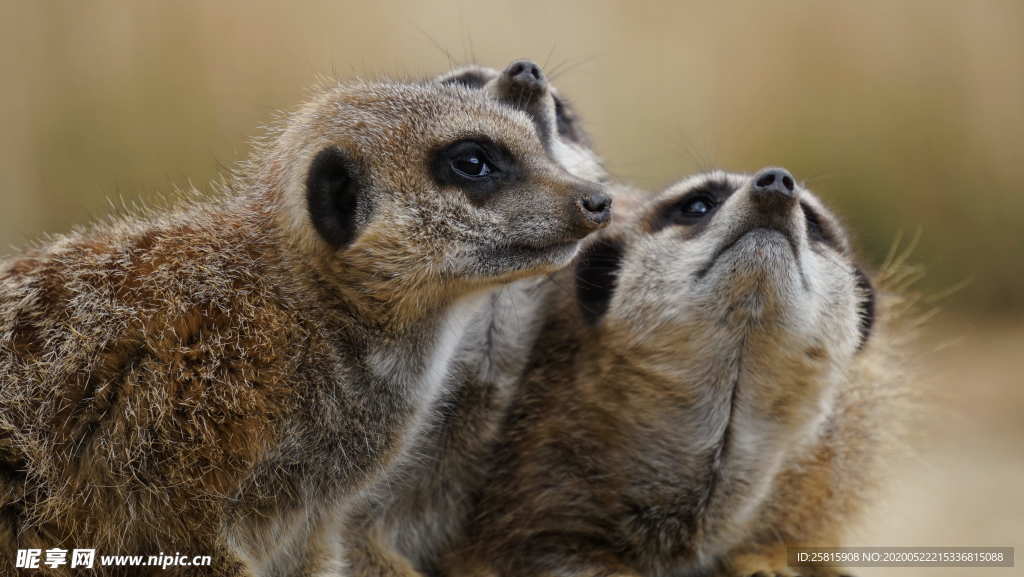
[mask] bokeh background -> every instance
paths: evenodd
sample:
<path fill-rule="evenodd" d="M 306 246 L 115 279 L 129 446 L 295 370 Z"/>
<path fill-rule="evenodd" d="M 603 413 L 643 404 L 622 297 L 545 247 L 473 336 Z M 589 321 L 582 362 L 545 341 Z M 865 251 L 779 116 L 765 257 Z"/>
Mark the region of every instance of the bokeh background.
<path fill-rule="evenodd" d="M 835 206 L 853 230 L 866 262 L 878 266 L 896 241 L 918 239 L 911 258 L 927 272 L 918 286 L 939 309 L 914 352 L 922 377 L 916 386 L 934 409 L 913 438 L 908 456 L 891 464 L 895 483 L 854 539 L 860 545 L 1024 546 L 1024 178 L 1024 1 L 709 2 L 405 1 L 348 2 L 184 1 L 53 1 L 0 0 L 0 195 L 0 247 L 23 245 L 45 231 L 60 232 L 110 212 L 121 202 L 150 199 L 193 185 L 203 190 L 221 169 L 246 156 L 249 142 L 278 111 L 300 103 L 318 75 L 423 77 L 471 61 L 498 67 L 523 56 L 543 64 L 562 92 L 573 99 L 614 175 L 653 190 L 696 170 L 715 167 L 747 171 L 783 164 Z M 1010 575 L 1016 570 L 861 570 L 862 574 L 917 575 Z"/>

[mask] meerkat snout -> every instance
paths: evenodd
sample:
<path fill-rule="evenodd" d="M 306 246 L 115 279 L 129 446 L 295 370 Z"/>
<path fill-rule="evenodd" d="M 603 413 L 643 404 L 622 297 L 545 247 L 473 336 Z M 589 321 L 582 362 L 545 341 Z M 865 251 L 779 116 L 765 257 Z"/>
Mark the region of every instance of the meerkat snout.
<path fill-rule="evenodd" d="M 780 232 L 789 240 L 794 254 L 799 252 L 799 229 L 803 219 L 796 214 L 800 212 L 798 205 L 801 191 L 796 186 L 793 176 L 783 168 L 770 167 L 760 170 L 751 177 L 746 194 L 749 196 L 750 210 L 744 215 L 742 210 L 738 211 L 740 215 L 740 234 L 759 228 L 763 228 Z M 735 238 L 729 240 L 735 242 Z"/>
<path fill-rule="evenodd" d="M 795 182 L 791 174 L 785 168 L 766 168 L 759 171 L 753 177 L 754 185 L 754 189 L 760 191 L 773 191 L 788 196 L 795 194 Z"/>
<path fill-rule="evenodd" d="M 736 183 L 727 196 L 713 186 L 698 187 L 682 197 L 664 217 L 667 222 L 695 227 L 703 233 L 698 243 L 704 245 L 703 263 L 693 269 L 695 279 L 703 279 L 711 273 L 710 283 L 729 292 L 747 294 L 751 288 L 758 293 L 796 294 L 801 285 L 805 291 L 809 289 L 804 254 L 814 239 L 811 234 L 822 229 L 820 221 L 811 222 L 815 213 L 809 207 L 813 200 L 806 198 L 791 173 L 782 168 L 769 167 Z"/>
<path fill-rule="evenodd" d="M 557 117 L 555 101 L 552 96 L 552 90 L 540 66 L 529 60 L 518 60 L 511 63 L 484 88 L 498 99 L 521 109 L 531 116 L 541 140 L 550 148 L 556 131 Z"/>
<path fill-rule="evenodd" d="M 757 172 L 752 179 L 751 192 L 756 201 L 766 209 L 772 210 L 774 206 L 789 207 L 798 198 L 798 191 L 795 187 L 795 182 L 791 174 L 783 168 L 766 168 Z"/>
<path fill-rule="evenodd" d="M 611 217 L 612 198 L 604 192 L 603 187 L 597 187 L 597 190 L 592 190 L 588 192 L 584 192 L 577 201 L 577 205 L 583 217 L 584 222 L 591 230 L 600 228 L 607 224 Z"/>
<path fill-rule="evenodd" d="M 525 87 L 527 86 L 546 85 L 546 79 L 540 67 L 530 60 L 519 60 L 510 64 L 503 73 L 503 77 L 507 77 L 511 83 Z"/>

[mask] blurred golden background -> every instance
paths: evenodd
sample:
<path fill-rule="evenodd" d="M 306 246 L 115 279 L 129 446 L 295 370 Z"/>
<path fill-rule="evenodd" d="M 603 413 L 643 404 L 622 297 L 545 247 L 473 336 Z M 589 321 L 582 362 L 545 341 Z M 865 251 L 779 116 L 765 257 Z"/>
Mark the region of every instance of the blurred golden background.
<path fill-rule="evenodd" d="M 3 129 L 0 135 L 0 183 L 6 208 L 0 212 L 0 246 L 23 245 L 44 231 L 61 232 L 112 211 L 110 203 L 152 198 L 192 184 L 202 189 L 220 170 L 247 155 L 247 142 L 279 110 L 296 106 L 319 75 L 423 77 L 472 61 L 499 67 L 525 56 L 543 64 L 561 91 L 573 100 L 614 175 L 655 190 L 693 171 L 713 167 L 749 171 L 768 165 L 785 165 L 838 209 L 853 230 L 867 263 L 878 266 L 897 237 L 920 239 L 913 256 L 928 272 L 919 287 L 932 296 L 951 292 L 920 344 L 921 390 L 936 408 L 911 447 L 913 458 L 893 465 L 894 487 L 856 540 L 862 545 L 1024 545 L 1024 240 L 1024 1 L 821 2 L 788 0 L 777 2 L 425 2 L 111 1 L 67 2 L 2 0 L 0 18 Z M 893 569 L 858 574 L 960 575 L 966 570 Z M 983 569 L 972 574 L 1009 575 L 1015 570 Z"/>

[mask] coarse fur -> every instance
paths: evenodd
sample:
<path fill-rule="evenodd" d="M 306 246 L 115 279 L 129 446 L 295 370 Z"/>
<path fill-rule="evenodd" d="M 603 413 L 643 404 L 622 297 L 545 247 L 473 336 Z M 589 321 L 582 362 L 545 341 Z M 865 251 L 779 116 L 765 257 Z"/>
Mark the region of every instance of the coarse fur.
<path fill-rule="evenodd" d="M 283 575 L 328 572 L 340 566 L 333 531 L 336 509 L 393 468 L 414 441 L 442 388 L 460 337 L 493 286 L 553 271 L 571 261 L 580 239 L 607 221 L 607 203 L 600 186 L 569 175 L 550 159 L 530 116 L 465 87 L 428 82 L 358 82 L 326 85 L 259 144 L 216 199 L 192 201 L 170 210 L 126 217 L 61 236 L 0 264 L 0 571 L 6 574 L 15 548 L 90 547 L 102 554 L 147 555 L 173 551 L 213 556 L 213 567 L 194 571 L 206 575 Z M 98 575 L 143 575 L 144 568 L 105 568 Z"/>
<path fill-rule="evenodd" d="M 618 212 L 616 224 L 589 241 L 574 270 L 553 275 L 562 286 L 534 348 L 525 378 L 509 409 L 495 450 L 487 458 L 490 470 L 478 488 L 470 524 L 463 540 L 442 556 L 442 573 L 449 576 L 538 576 L 835 575 L 835 568 L 789 566 L 785 549 L 794 546 L 838 546 L 868 500 L 899 424 L 903 391 L 896 311 L 899 297 L 879 292 L 856 265 L 844 229 L 815 196 L 791 180 L 789 195 L 755 190 L 766 171 L 754 176 L 716 172 L 685 179 L 631 215 Z"/>
<path fill-rule="evenodd" d="M 342 535 L 350 574 L 364 576 L 410 576 L 437 570 L 434 561 L 442 550 L 461 536 L 471 492 L 480 484 L 505 410 L 525 367 L 555 285 L 545 278 L 520 280 L 495 290 L 467 328 L 450 372 L 450 384 L 429 428 L 394 475 L 372 489 L 363 505 L 352 511 Z M 608 181 L 599 157 L 591 149 L 570 104 L 547 81 L 539 65 L 519 59 L 501 71 L 479 66 L 462 68 L 440 76 L 437 83 L 462 85 L 482 91 L 498 102 L 529 114 L 552 157 L 572 174 L 593 181 Z M 609 186 L 619 212 L 621 186 Z"/>

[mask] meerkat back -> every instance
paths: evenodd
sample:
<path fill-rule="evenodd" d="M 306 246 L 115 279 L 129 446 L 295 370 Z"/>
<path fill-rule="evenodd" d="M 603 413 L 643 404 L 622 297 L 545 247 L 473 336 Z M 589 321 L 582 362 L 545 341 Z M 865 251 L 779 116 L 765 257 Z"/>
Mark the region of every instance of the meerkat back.
<path fill-rule="evenodd" d="M 176 549 L 214 557 L 207 574 L 296 574 L 308 560 L 298 558 L 326 514 L 386 472 L 412 445 L 436 397 L 442 393 L 447 365 L 484 292 L 497 285 L 554 271 L 569 262 L 581 238 L 608 222 L 610 202 L 600 186 L 571 176 L 550 160 L 529 118 L 467 87 L 382 82 L 329 85 L 289 118 L 239 167 L 221 197 L 119 220 L 63 236 L 4 262 L 0 272 L 0 535 L 4 550 L 80 543 L 109 554 L 151 554 Z"/>
<path fill-rule="evenodd" d="M 711 173 L 684 180 L 592 240 L 572 271 L 556 275 L 566 287 L 543 328 L 521 389 L 512 403 L 492 459 L 495 465 L 476 500 L 464 541 L 448 550 L 442 565 L 448 575 L 755 575 L 834 575 L 833 568 L 798 569 L 786 565 L 784 549 L 797 545 L 836 546 L 869 492 L 884 430 L 897 426 L 873 410 L 888 404 L 898 386 L 882 318 L 876 292 L 853 258 L 845 232 L 821 202 L 783 169 L 766 169 L 754 175 Z"/>

